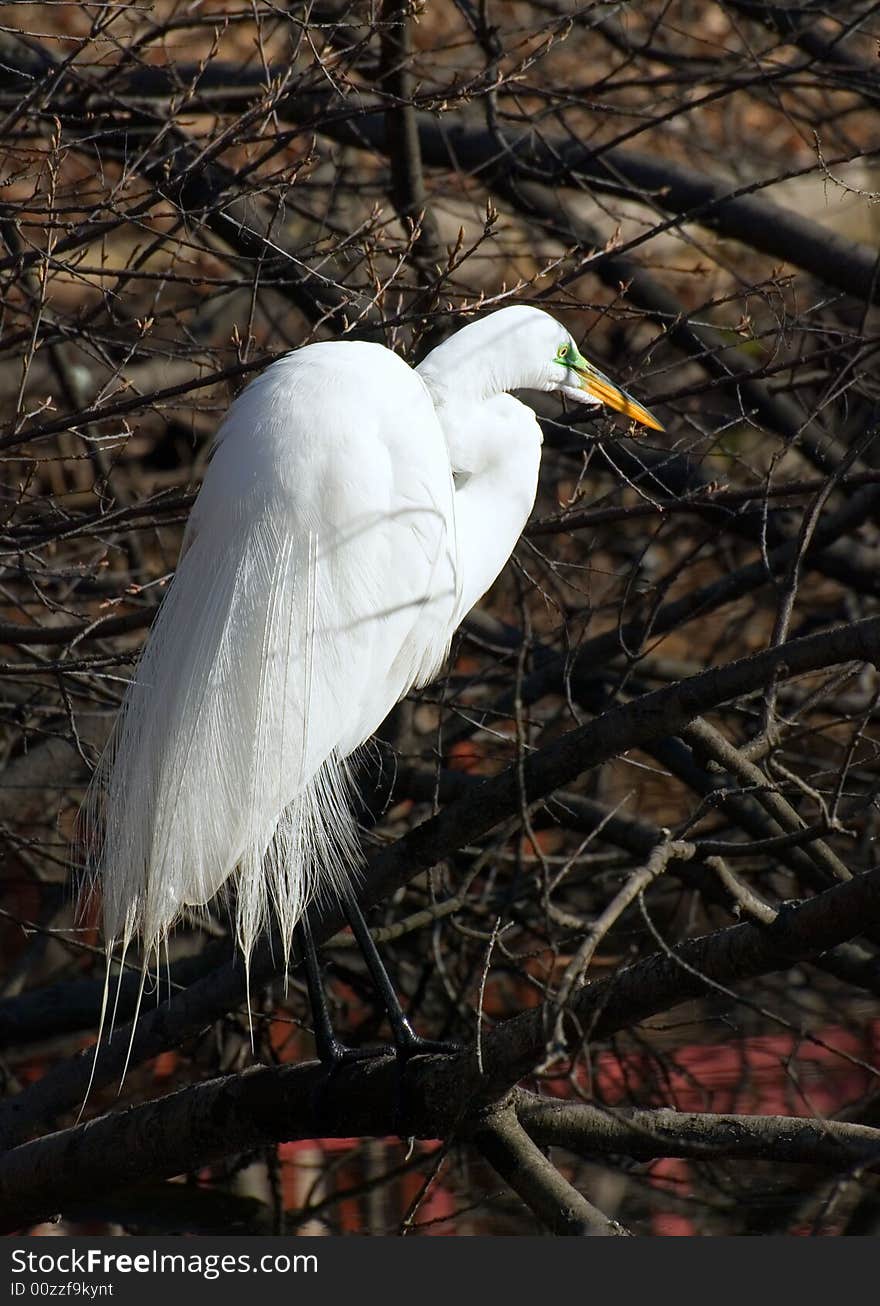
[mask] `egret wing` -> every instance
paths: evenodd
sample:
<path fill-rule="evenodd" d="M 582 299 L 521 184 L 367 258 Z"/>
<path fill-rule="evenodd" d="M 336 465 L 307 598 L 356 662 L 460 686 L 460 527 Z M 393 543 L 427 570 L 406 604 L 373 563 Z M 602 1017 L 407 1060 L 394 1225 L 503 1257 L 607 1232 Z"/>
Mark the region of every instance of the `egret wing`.
<path fill-rule="evenodd" d="M 313 345 L 273 365 L 236 401 L 223 426 L 189 526 L 180 563 L 128 692 L 94 792 L 95 863 L 103 885 L 106 935 L 127 940 L 137 932 L 155 947 L 183 908 L 203 907 L 236 871 L 237 929 L 246 955 L 272 908 L 288 944 L 293 926 L 312 895 L 351 874 L 359 853 L 348 797 L 346 758 L 374 730 L 401 695 L 446 653 L 455 579 L 449 466 L 433 407 L 419 379 L 400 360 L 375 345 Z"/>

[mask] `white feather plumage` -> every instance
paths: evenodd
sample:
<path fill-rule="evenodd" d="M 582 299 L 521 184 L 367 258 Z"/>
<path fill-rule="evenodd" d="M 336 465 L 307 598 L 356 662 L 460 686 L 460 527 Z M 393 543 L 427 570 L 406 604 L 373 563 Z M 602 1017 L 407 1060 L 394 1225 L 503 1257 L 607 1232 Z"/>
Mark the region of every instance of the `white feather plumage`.
<path fill-rule="evenodd" d="M 512 306 L 465 327 L 431 353 L 416 372 L 382 346 L 344 341 L 311 345 L 272 364 L 233 404 L 216 437 L 213 454 L 185 536 L 179 567 L 160 610 L 84 808 L 84 841 L 92 883 L 101 884 L 107 949 L 141 939 L 145 966 L 179 915 L 205 906 L 226 885 L 235 883 L 237 940 L 246 958 L 269 917 L 275 916 L 287 951 L 295 924 L 316 892 L 338 889 L 356 873 L 360 851 L 349 796 L 348 760 L 402 696 L 437 675 L 457 624 L 498 575 L 515 544 L 534 502 L 541 449 L 541 432 L 532 411 L 505 393 L 517 387 L 556 390 L 594 405 L 596 378 L 605 400 L 658 427 L 656 420 L 582 359 L 567 332 L 546 313 Z M 455 493 L 452 469 L 467 473 Z"/>
<path fill-rule="evenodd" d="M 456 598 L 452 483 L 446 446 L 424 384 L 400 359 L 378 345 L 344 343 L 312 345 L 275 363 L 241 394 L 220 429 L 186 536 L 177 573 L 163 602 L 90 793 L 85 815 L 92 870 L 103 888 L 105 938 L 111 943 L 141 937 L 148 952 L 156 950 L 183 909 L 203 907 L 235 875 L 238 942 L 246 956 L 272 913 L 287 947 L 302 909 L 319 889 L 339 889 L 358 864 L 358 842 L 350 805 L 347 760 L 414 682 L 432 677 L 446 656 Z"/>

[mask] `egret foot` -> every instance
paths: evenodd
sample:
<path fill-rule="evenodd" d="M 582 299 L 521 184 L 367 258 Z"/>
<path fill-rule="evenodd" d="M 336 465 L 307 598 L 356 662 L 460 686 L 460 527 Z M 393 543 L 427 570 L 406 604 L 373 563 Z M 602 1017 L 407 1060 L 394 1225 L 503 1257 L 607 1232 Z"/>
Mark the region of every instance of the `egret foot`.
<path fill-rule="evenodd" d="M 416 1057 L 426 1055 L 455 1055 L 462 1049 L 454 1043 L 427 1039 L 416 1033 L 404 1012 L 357 900 L 349 893 L 343 905 L 354 936 L 359 946 L 377 991 L 382 1000 L 390 1024 L 396 1061 L 396 1080 L 393 1117 L 399 1133 L 403 1133 L 406 1106 L 405 1095 L 405 1074 L 409 1062 Z"/>
<path fill-rule="evenodd" d="M 306 982 L 313 1019 L 313 1033 L 317 1055 L 323 1071 L 315 1087 L 312 1097 L 312 1112 L 319 1123 L 325 1115 L 325 1090 L 332 1076 L 345 1066 L 360 1061 L 388 1055 L 388 1046 L 362 1047 L 350 1047 L 338 1039 L 333 1028 L 314 941 L 307 920 L 302 919 L 297 927 L 302 951 Z"/>
<path fill-rule="evenodd" d="M 360 1060 L 387 1055 L 392 1050 L 396 1059 L 394 1121 L 403 1122 L 405 1109 L 405 1073 L 410 1060 L 425 1055 L 456 1055 L 461 1049 L 457 1044 L 424 1038 L 414 1030 L 401 1005 L 359 905 L 353 895 L 349 894 L 342 905 L 375 987 L 384 1007 L 391 1028 L 392 1044 L 361 1048 L 349 1048 L 338 1039 L 333 1029 L 314 942 L 308 923 L 304 918 L 297 927 L 302 945 L 306 981 L 314 1019 L 314 1034 L 317 1054 L 326 1072 L 316 1092 L 315 1113 L 320 1116 L 323 1091 L 331 1075 L 345 1065 Z"/>
<path fill-rule="evenodd" d="M 336 1069 L 345 1064 L 388 1054 L 390 1049 L 385 1044 L 374 1047 L 350 1047 L 338 1039 L 334 1030 L 321 975 L 316 947 L 307 920 L 302 919 L 296 927 L 302 951 L 306 983 L 313 1020 L 313 1033 L 318 1059 L 327 1070 Z"/>

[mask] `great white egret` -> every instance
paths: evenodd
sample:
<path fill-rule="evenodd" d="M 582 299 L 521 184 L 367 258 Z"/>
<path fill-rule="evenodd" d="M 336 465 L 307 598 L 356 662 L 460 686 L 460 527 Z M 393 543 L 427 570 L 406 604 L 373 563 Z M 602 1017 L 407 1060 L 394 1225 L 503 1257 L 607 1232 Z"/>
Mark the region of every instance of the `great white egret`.
<path fill-rule="evenodd" d="M 359 843 L 348 797 L 348 761 L 402 697 L 438 674 L 459 621 L 493 583 L 510 555 L 534 504 L 542 437 L 534 412 L 507 392 L 519 388 L 560 393 L 580 403 L 609 405 L 648 427 L 663 429 L 657 419 L 584 359 L 567 330 L 540 309 L 513 305 L 465 326 L 431 352 L 415 371 L 382 345 L 344 341 L 311 344 L 276 361 L 238 396 L 218 430 L 211 459 L 185 534 L 177 571 L 149 636 L 86 805 L 92 871 L 102 890 L 107 952 L 140 936 L 147 956 L 157 951 L 180 913 L 204 907 L 235 876 L 237 941 L 246 959 L 262 927 L 274 915 L 286 952 L 306 905 L 317 893 L 344 893 L 359 865 Z"/>

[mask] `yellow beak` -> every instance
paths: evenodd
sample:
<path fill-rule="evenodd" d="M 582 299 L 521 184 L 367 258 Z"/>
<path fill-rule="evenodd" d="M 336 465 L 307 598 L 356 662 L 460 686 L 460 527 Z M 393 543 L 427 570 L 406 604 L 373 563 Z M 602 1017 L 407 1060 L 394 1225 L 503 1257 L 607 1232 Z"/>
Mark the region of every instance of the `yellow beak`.
<path fill-rule="evenodd" d="M 665 431 L 662 423 L 646 408 L 581 356 L 577 362 L 569 364 L 570 368 L 580 377 L 583 390 L 598 401 L 651 429 Z"/>

